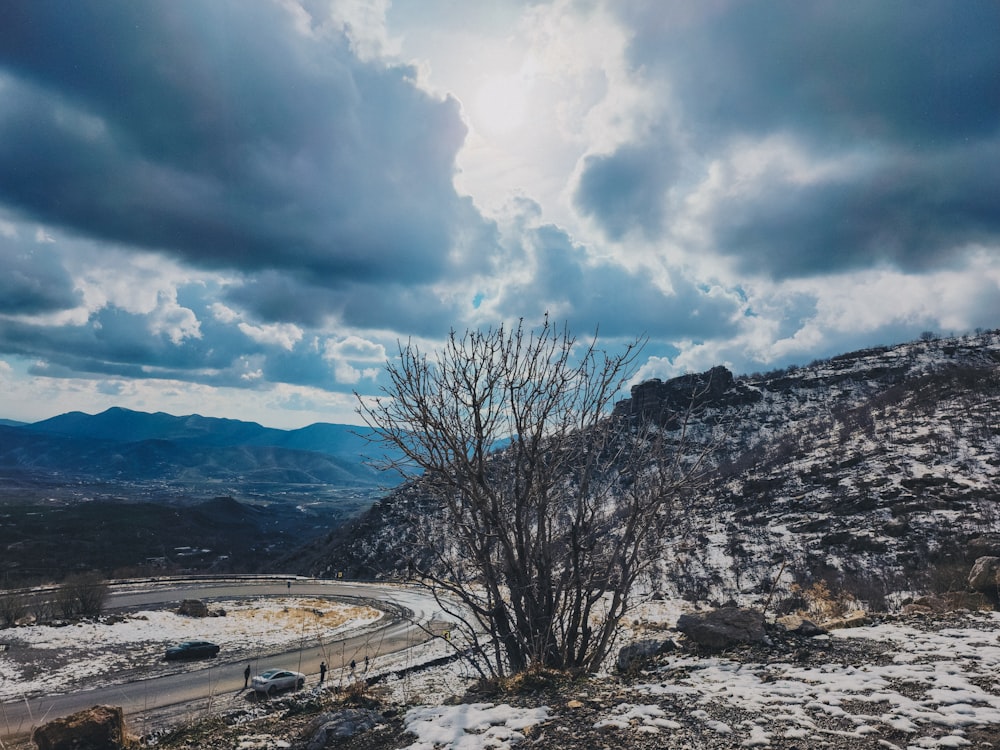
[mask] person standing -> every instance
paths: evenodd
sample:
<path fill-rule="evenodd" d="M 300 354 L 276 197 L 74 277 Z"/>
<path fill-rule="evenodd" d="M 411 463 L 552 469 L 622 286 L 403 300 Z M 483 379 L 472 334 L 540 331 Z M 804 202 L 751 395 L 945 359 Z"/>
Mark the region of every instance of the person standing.
<path fill-rule="evenodd" d="M 244 685 L 244 690 L 248 687 L 251 674 L 251 667 L 249 663 L 244 670 L 244 676 L 245 680 Z"/>
<path fill-rule="evenodd" d="M 321 686 L 324 682 L 327 670 L 327 666 L 324 661 L 322 661 L 319 668 L 320 672 L 319 682 Z"/>

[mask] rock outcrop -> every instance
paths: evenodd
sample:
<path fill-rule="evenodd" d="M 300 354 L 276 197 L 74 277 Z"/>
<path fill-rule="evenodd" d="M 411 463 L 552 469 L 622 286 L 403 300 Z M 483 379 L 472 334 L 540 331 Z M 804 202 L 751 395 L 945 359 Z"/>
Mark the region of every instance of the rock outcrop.
<path fill-rule="evenodd" d="M 672 640 L 644 639 L 630 644 L 620 649 L 617 658 L 617 667 L 620 672 L 630 672 L 642 668 L 655 656 L 676 649 L 676 645 Z"/>
<path fill-rule="evenodd" d="M 654 421 L 668 427 L 674 427 L 682 415 L 708 407 L 717 408 L 758 402 L 762 397 L 760 392 L 741 384 L 736 383 L 731 372 L 723 366 L 716 366 L 705 372 L 685 375 L 668 380 L 652 379 L 631 387 L 630 398 L 616 404 L 614 411 L 615 416 Z"/>

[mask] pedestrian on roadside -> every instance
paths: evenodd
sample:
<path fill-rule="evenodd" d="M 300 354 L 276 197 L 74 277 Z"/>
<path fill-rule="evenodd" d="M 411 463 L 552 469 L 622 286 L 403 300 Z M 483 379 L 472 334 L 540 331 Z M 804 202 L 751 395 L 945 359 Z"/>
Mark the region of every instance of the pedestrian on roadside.
<path fill-rule="evenodd" d="M 244 689 L 248 688 L 249 681 L 251 674 L 251 667 L 249 663 L 244 670 L 244 679 L 245 677 Z"/>
<path fill-rule="evenodd" d="M 327 666 L 324 661 L 322 661 L 319 668 L 320 672 L 319 682 L 321 686 L 324 682 L 327 670 Z"/>
<path fill-rule="evenodd" d="M 350 663 L 350 672 L 352 676 L 355 674 L 356 668 L 356 662 L 353 658 Z"/>
<path fill-rule="evenodd" d="M 366 675 L 369 669 L 369 657 L 366 653 L 364 660 L 364 672 Z"/>

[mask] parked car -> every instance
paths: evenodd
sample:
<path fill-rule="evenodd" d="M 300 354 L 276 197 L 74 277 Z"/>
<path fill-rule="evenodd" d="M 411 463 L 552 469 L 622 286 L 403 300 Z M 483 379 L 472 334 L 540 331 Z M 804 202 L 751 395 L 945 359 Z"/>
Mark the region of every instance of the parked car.
<path fill-rule="evenodd" d="M 174 646 L 167 648 L 165 652 L 164 659 L 171 660 L 193 658 L 215 657 L 220 651 L 220 646 L 211 642 L 205 641 L 185 641 Z"/>
<path fill-rule="evenodd" d="M 305 675 L 294 671 L 275 669 L 269 669 L 253 677 L 251 685 L 255 692 L 273 695 L 280 690 L 295 688 L 301 688 L 305 682 Z"/>

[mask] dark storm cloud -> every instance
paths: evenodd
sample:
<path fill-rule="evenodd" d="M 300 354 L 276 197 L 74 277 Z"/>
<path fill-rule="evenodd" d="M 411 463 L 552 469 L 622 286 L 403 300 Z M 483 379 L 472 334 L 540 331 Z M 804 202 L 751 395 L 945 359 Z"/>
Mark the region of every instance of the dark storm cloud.
<path fill-rule="evenodd" d="M 454 157 L 466 134 L 455 100 L 435 100 L 412 84 L 412 70 L 360 62 L 342 37 L 305 38 L 293 26 L 291 16 L 274 2 L 198 2 L 140 3 L 121 1 L 80 3 L 29 0 L 6 4 L 0 37 L 0 200 L 27 217 L 91 237 L 164 251 L 200 266 L 290 270 L 313 279 L 433 279 L 444 271 L 457 238 L 482 221 L 469 202 L 458 197 L 453 188 Z"/>
<path fill-rule="evenodd" d="M 633 66 L 650 80 L 662 79 L 668 96 L 661 133 L 681 132 L 685 150 L 684 168 L 658 185 L 641 166 L 616 172 L 626 184 L 607 179 L 608 165 L 660 164 L 669 136 L 645 136 L 586 163 L 576 194 L 577 206 L 600 219 L 610 236 L 620 236 L 623 215 L 646 227 L 660 221 L 660 212 L 677 208 L 667 200 L 668 191 L 691 192 L 716 167 L 770 139 L 796 149 L 808 164 L 841 162 L 843 167 L 805 181 L 774 168 L 752 176 L 723 173 L 739 186 L 714 201 L 704 221 L 714 250 L 737 259 L 745 270 L 775 277 L 804 276 L 888 264 L 910 271 L 950 265 L 966 244 L 1000 242 L 1000 193 L 994 165 L 1000 152 L 1000 5 L 992 0 L 869 3 L 861 0 L 685 3 L 637 2 L 614 4 L 634 33 L 630 53 Z"/>
<path fill-rule="evenodd" d="M 1000 233 L 1000 174 L 993 165 L 1000 163 L 1000 140 L 986 145 L 879 164 L 876 168 L 807 185 L 798 184 L 779 174 L 762 177 L 754 194 L 720 199 L 707 217 L 719 246 L 737 255 L 744 271 L 767 267 L 774 277 L 807 276 L 886 264 L 908 271 L 917 272 L 947 267 L 961 260 L 959 250 L 965 245 L 997 243 Z"/>
<path fill-rule="evenodd" d="M 609 155 L 593 155 L 586 158 L 580 182 L 575 195 L 575 206 L 583 213 L 600 219 L 607 234 L 619 241 L 631 230 L 640 229 L 651 237 L 661 232 L 664 217 L 663 195 L 676 175 L 672 154 L 659 153 L 657 147 L 666 146 L 661 142 L 655 142 L 651 148 L 628 145 Z"/>
<path fill-rule="evenodd" d="M 312 328 L 320 328 L 332 318 L 344 326 L 372 330 L 391 330 L 403 328 L 407 334 L 432 337 L 445 335 L 467 309 L 468 299 L 462 299 L 465 305 L 445 299 L 430 286 L 426 285 L 383 282 L 379 284 L 356 283 L 315 286 L 277 273 L 262 273 L 249 278 L 245 282 L 226 291 L 225 299 L 260 320 L 284 320 Z"/>
<path fill-rule="evenodd" d="M 17 239 L 0 235 L 0 256 L 3 260 L 3 267 L 0 273 L 0 314 L 16 315 L 54 312 L 71 308 L 79 303 L 80 297 L 69 274 L 64 270 L 55 256 L 47 252 L 44 246 L 29 246 Z"/>
<path fill-rule="evenodd" d="M 993 0 L 924 0 L 918 3 L 907 0 L 843 0 L 687 3 L 658 1 L 615 4 L 636 33 L 630 51 L 634 64 L 656 69 L 667 77 L 686 118 L 691 119 L 690 135 L 706 143 L 727 139 L 735 132 L 762 134 L 784 130 L 815 136 L 820 143 L 870 138 L 921 144 L 995 135 L 1000 114 L 1000 55 L 995 34 L 1000 25 L 1000 6 Z"/>
<path fill-rule="evenodd" d="M 177 347 L 165 336 L 150 335 L 150 316 L 126 312 L 118 308 L 104 308 L 93 315 L 85 326 L 51 326 L 8 320 L 0 328 L 0 350 L 13 354 L 20 354 L 85 372 L 126 375 L 140 378 L 157 377 L 156 370 L 190 370 L 220 368 L 229 364 L 224 351 L 215 351 L 196 340 Z"/>

